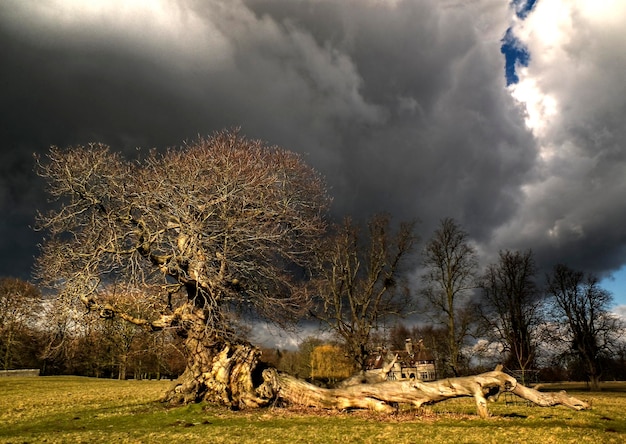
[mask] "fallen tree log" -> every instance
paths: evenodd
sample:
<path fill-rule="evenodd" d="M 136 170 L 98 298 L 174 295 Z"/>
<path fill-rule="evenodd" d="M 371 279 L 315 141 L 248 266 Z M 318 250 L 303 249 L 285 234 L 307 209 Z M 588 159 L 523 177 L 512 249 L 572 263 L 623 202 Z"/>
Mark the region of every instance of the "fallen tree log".
<path fill-rule="evenodd" d="M 590 408 L 588 404 L 563 392 L 555 394 L 543 393 L 519 384 L 516 379 L 498 369 L 477 375 L 426 382 L 415 380 L 390 381 L 363 383 L 361 377 L 350 380 L 355 384 L 336 388 L 322 388 L 269 367 L 259 360 L 260 352 L 257 348 L 247 343 L 227 343 L 220 341 L 211 342 L 204 338 L 205 330 L 198 326 L 198 330 L 188 329 L 186 343 L 192 353 L 186 370 L 163 396 L 162 401 L 175 405 L 204 401 L 212 402 L 235 409 L 242 409 L 262 407 L 281 402 L 296 405 L 340 410 L 353 409 L 366 409 L 389 413 L 395 412 L 398 404 L 408 404 L 418 407 L 460 397 L 474 397 L 480 417 L 488 417 L 487 400 L 496 400 L 501 393 L 509 392 L 540 406 L 562 405 L 578 410 Z M 372 382 L 383 379 L 380 372 L 365 378 Z"/>
<path fill-rule="evenodd" d="M 570 396 L 564 391 L 553 393 L 540 392 L 519 384 L 510 392 L 537 405 L 543 407 L 549 407 L 557 405 L 563 405 L 578 410 L 584 410 L 590 408 L 589 404 L 574 397 Z"/>
<path fill-rule="evenodd" d="M 570 396 L 563 392 L 556 394 L 542 393 L 518 383 L 515 378 L 499 370 L 472 376 L 452 378 L 430 382 L 410 381 L 390 381 L 371 384 L 358 384 L 346 387 L 331 389 L 321 388 L 285 374 L 280 374 L 269 368 L 264 374 L 265 381 L 272 380 L 277 390 L 277 398 L 291 404 L 342 410 L 351 409 L 369 409 L 381 412 L 390 413 L 396 411 L 395 404 L 409 404 L 418 407 L 460 397 L 474 397 L 479 415 L 483 418 L 490 416 L 487 406 L 487 400 L 496 400 L 501 393 L 509 392 L 540 406 L 551 406 L 562 405 L 578 410 L 589 409 L 589 403 Z"/>
<path fill-rule="evenodd" d="M 398 355 L 395 355 L 391 361 L 379 369 L 369 370 L 361 372 L 346 379 L 338 383 L 334 388 L 343 388 L 354 385 L 361 384 L 367 384 L 378 383 L 386 381 L 388 373 L 389 373 L 398 359 Z"/>

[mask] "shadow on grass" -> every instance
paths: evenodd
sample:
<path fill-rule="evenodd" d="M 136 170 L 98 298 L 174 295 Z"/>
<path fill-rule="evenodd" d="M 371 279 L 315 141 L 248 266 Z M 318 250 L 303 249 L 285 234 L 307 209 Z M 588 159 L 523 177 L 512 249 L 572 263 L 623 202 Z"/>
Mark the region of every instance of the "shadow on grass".
<path fill-rule="evenodd" d="M 509 418 L 517 418 L 524 419 L 528 418 L 528 415 L 524 415 L 516 413 L 510 413 L 501 415 L 502 417 Z"/>

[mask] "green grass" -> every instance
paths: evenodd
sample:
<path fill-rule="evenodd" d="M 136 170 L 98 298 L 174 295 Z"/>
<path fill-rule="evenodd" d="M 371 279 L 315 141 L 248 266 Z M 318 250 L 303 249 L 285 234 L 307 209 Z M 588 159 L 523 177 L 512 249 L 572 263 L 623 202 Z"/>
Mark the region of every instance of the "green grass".
<path fill-rule="evenodd" d="M 562 407 L 544 408 L 529 405 L 524 401 L 506 397 L 490 405 L 491 418 L 484 420 L 477 416 L 472 399 L 455 399 L 414 411 L 404 410 L 392 417 L 368 412 L 339 413 L 304 409 L 292 410 L 276 408 L 237 412 L 206 405 L 194 405 L 177 408 L 168 408 L 155 401 L 170 383 L 165 381 L 122 381 L 73 377 L 41 377 L 37 378 L 0 378 L 0 443 L 74 443 L 109 442 L 124 443 L 199 442 L 226 443 L 332 443 L 341 442 L 364 443 L 532 443 L 626 443 L 626 392 L 608 391 L 597 393 L 573 391 L 575 395 L 592 403 L 592 410 L 579 412 Z"/>

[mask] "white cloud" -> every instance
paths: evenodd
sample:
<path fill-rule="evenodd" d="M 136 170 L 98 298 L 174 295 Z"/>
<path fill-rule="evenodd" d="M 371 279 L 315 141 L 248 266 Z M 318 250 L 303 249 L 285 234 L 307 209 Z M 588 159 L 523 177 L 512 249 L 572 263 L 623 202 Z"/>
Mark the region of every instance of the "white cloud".
<path fill-rule="evenodd" d="M 527 69 L 520 67 L 517 72 L 522 79 L 518 84 L 513 84 L 509 87 L 513 97 L 525 106 L 526 116 L 525 121 L 527 126 L 537 138 L 541 139 L 545 137 L 548 130 L 554 123 L 553 119 L 558 115 L 558 104 L 555 98 L 548 94 L 543 93 L 534 79 L 526 74 Z M 545 148 L 544 156 L 551 157 L 548 148 Z"/>
<path fill-rule="evenodd" d="M 626 322 L 626 305 L 619 305 L 613 308 L 613 312 L 620 317 Z"/>
<path fill-rule="evenodd" d="M 6 0 L 11 4 L 5 8 L 10 17 L 5 17 L 7 25 L 43 46 L 56 47 L 61 44 L 82 48 L 115 47 L 121 51 L 127 51 L 156 60 L 173 68 L 180 66 L 181 58 L 187 67 L 193 60 L 208 59 L 214 68 L 232 62 L 232 49 L 226 37 L 215 24 L 223 8 L 216 7 L 222 2 L 212 1 L 211 16 L 201 16 L 182 2 L 159 0 L 40 0 L 36 1 Z"/>
<path fill-rule="evenodd" d="M 519 83 L 510 87 L 511 94 L 524 108 L 527 124 L 536 139 L 540 155 L 534 176 L 523 187 L 525 198 L 511 222 L 496 232 L 492 245 L 539 246 L 548 255 L 572 261 L 574 266 L 589 265 L 589 255 L 597 257 L 596 268 L 616 267 L 624 260 L 616 255 L 626 239 L 626 209 L 620 196 L 626 195 L 626 127 L 622 124 L 626 109 L 626 26 L 626 2 L 618 1 L 555 0 L 539 1 L 526 19 L 515 21 L 513 31 L 530 52 L 528 67 L 518 70 Z M 574 254 L 564 258 L 562 248 L 567 248 Z"/>
<path fill-rule="evenodd" d="M 309 337 L 315 337 L 322 340 L 332 341 L 333 337 L 330 333 L 322 331 L 314 324 L 306 325 L 302 325 L 292 330 L 286 331 L 267 323 L 263 322 L 254 322 L 252 325 L 250 339 L 252 343 L 265 347 L 276 348 L 282 350 L 297 350 L 302 342 Z"/>

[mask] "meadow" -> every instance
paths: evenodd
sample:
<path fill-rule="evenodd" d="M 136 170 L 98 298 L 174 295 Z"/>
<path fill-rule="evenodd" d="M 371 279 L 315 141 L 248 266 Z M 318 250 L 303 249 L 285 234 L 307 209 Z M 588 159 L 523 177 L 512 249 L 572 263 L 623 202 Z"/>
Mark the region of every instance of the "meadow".
<path fill-rule="evenodd" d="M 398 414 L 387 416 L 370 412 L 332 412 L 310 409 L 288 409 L 276 407 L 251 411 L 232 411 L 219 407 L 201 404 L 174 408 L 169 408 L 156 401 L 171 381 L 124 381 L 65 376 L 61 377 L 0 378 L 0 443 L 72 443 L 109 442 L 124 443 L 201 442 L 224 443 L 392 443 L 396 444 L 424 442 L 433 443 L 626 443 L 626 392 L 623 384 L 605 385 L 603 392 L 585 392 L 582 385 L 569 385 L 567 390 L 592 403 L 592 410 L 578 412 L 564 407 L 540 408 L 508 395 L 489 405 L 492 417 L 483 420 L 477 417 L 473 399 L 455 399 L 417 410 L 401 410 Z"/>

